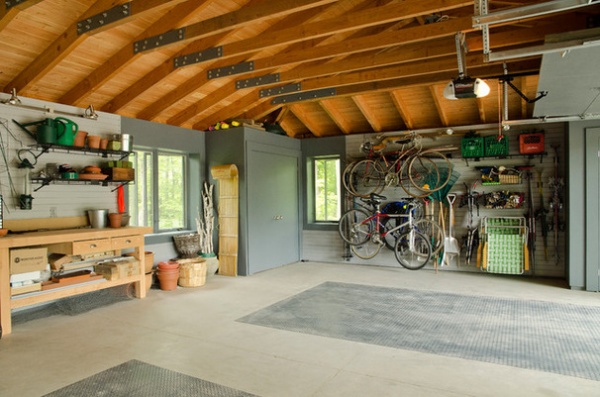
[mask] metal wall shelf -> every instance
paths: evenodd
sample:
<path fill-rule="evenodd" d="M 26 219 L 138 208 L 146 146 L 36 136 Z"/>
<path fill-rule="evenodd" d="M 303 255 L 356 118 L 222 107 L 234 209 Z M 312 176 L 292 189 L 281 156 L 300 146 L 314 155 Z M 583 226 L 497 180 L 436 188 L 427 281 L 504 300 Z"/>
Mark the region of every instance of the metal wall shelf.
<path fill-rule="evenodd" d="M 34 189 L 34 193 L 42 188 L 51 184 L 66 185 L 98 185 L 102 186 L 119 185 L 111 191 L 117 190 L 119 186 L 124 186 L 135 181 L 105 180 L 74 179 L 48 178 L 36 177 L 32 177 L 31 180 L 32 183 L 41 184 L 38 188 Z"/>
<path fill-rule="evenodd" d="M 44 153 L 52 151 L 59 152 L 85 154 L 100 156 L 104 158 L 113 157 L 117 157 L 121 160 L 128 157 L 130 155 L 135 154 L 132 152 L 121 151 L 102 149 L 96 149 L 85 147 L 68 146 L 55 144 L 35 144 L 30 146 L 31 148 L 35 149 L 40 150 Z"/>

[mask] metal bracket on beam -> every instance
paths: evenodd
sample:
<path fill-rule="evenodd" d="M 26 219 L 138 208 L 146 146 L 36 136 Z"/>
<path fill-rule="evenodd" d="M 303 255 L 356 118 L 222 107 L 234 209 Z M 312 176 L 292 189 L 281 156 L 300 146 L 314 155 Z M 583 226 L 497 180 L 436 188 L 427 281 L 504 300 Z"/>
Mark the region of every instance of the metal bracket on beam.
<path fill-rule="evenodd" d="M 138 54 L 137 53 L 160 47 L 165 45 L 174 43 L 185 39 L 185 28 L 181 28 L 166 32 L 156 36 L 150 37 L 146 39 L 140 40 L 134 43 L 134 53 Z"/>
<path fill-rule="evenodd" d="M 473 27 L 478 28 L 484 25 L 488 25 L 511 22 L 534 17 L 542 16 L 553 13 L 570 10 L 595 4 L 599 4 L 600 0 L 554 0 L 531 5 L 503 10 L 483 15 L 477 15 L 473 16 Z"/>
<path fill-rule="evenodd" d="M 13 7 L 22 3 L 26 2 L 28 0 L 6 0 L 4 1 L 5 5 L 5 9 L 8 10 Z"/>
<path fill-rule="evenodd" d="M 77 33 L 80 35 L 120 20 L 130 16 L 130 3 L 125 3 L 85 19 L 77 22 Z"/>
<path fill-rule="evenodd" d="M 178 57 L 174 59 L 174 68 L 177 68 L 210 60 L 222 57 L 223 53 L 223 46 L 211 48 L 201 51 L 188 54 Z"/>
<path fill-rule="evenodd" d="M 301 91 L 301 83 L 297 83 L 295 84 L 291 84 L 283 86 L 265 89 L 259 91 L 259 96 L 260 98 L 272 96 L 279 95 L 292 92 L 296 92 Z"/>
<path fill-rule="evenodd" d="M 208 79 L 212 79 L 237 74 L 253 71 L 254 69 L 254 61 L 246 62 L 230 66 L 220 68 L 212 69 L 207 72 Z"/>
<path fill-rule="evenodd" d="M 280 81 L 280 73 L 271 74 L 258 77 L 241 80 L 236 80 L 236 89 L 240 89 L 257 86 L 269 84 L 276 83 Z"/>
<path fill-rule="evenodd" d="M 326 89 L 321 89 L 292 94 L 285 95 L 276 97 L 271 100 L 271 104 L 278 104 L 294 102 L 316 99 L 325 97 L 329 97 L 337 95 L 335 88 L 324 88 Z"/>

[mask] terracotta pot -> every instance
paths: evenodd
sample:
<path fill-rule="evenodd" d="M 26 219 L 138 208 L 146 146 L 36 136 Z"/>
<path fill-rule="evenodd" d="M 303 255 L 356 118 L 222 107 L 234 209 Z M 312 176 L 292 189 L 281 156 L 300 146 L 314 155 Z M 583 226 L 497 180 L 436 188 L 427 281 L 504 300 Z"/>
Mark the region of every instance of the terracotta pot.
<path fill-rule="evenodd" d="M 120 228 L 121 226 L 122 218 L 122 214 L 118 213 L 109 213 L 108 216 L 111 229 L 112 228 Z"/>
<path fill-rule="evenodd" d="M 88 132 L 83 131 L 79 130 L 76 135 L 74 141 L 73 146 L 78 147 L 83 147 L 85 146 L 86 138 L 88 134 Z"/>
<path fill-rule="evenodd" d="M 106 150 L 108 145 L 108 139 L 104 138 L 103 137 L 100 141 L 99 148 L 102 150 Z"/>
<path fill-rule="evenodd" d="M 88 135 L 87 138 L 87 143 L 89 148 L 92 149 L 99 149 L 101 137 L 97 135 Z"/>
<path fill-rule="evenodd" d="M 159 262 L 157 266 L 158 269 L 162 271 L 163 270 L 177 270 L 178 272 L 179 267 L 179 263 L 175 261 L 170 261 L 168 262 Z"/>
<path fill-rule="evenodd" d="M 164 291 L 172 290 L 176 290 L 179 277 L 179 270 L 173 272 L 169 271 L 162 271 L 158 270 L 157 275 L 160 285 L 161 290 L 166 290 Z"/>

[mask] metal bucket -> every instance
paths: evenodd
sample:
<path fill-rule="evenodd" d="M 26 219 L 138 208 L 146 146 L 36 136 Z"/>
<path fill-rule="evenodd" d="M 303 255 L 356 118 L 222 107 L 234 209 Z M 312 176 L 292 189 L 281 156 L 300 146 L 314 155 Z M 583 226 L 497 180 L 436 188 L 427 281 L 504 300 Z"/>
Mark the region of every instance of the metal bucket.
<path fill-rule="evenodd" d="M 95 209 L 97 210 L 87 210 L 88 219 L 92 228 L 107 228 L 107 221 L 108 209 L 99 209 L 101 210 Z"/>
<path fill-rule="evenodd" d="M 133 149 L 133 137 L 129 134 L 122 134 L 120 135 L 121 149 L 119 150 L 126 152 L 131 152 Z"/>

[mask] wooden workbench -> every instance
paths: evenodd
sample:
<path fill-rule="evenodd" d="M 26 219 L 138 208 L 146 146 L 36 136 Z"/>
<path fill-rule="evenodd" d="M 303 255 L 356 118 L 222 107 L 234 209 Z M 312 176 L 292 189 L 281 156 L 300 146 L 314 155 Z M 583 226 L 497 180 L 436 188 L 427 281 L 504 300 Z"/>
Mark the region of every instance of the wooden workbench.
<path fill-rule="evenodd" d="M 122 227 L 124 228 L 82 229 L 74 229 L 24 233 L 0 238 L 0 324 L 3 336 L 12 333 L 11 309 L 23 307 L 98 290 L 135 282 L 135 295 L 139 298 L 144 298 L 146 294 L 145 281 L 145 274 L 144 235 L 152 231 L 151 227 Z M 69 288 L 63 288 L 18 296 L 11 297 L 10 280 L 10 249 L 15 248 L 29 248 L 31 247 L 48 247 L 49 254 L 53 252 L 68 253 L 77 255 L 103 251 L 107 249 L 119 251 L 123 249 L 133 249 L 136 257 L 140 263 L 140 269 L 137 275 L 116 280 L 85 284 L 76 284 Z"/>

